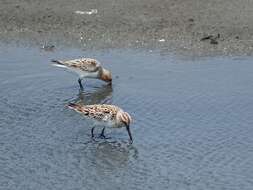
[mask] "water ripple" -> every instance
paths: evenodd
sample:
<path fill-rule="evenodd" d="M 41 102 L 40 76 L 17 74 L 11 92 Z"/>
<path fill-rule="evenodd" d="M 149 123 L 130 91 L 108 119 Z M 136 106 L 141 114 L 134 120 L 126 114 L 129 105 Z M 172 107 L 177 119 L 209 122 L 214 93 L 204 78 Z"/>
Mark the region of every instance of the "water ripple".
<path fill-rule="evenodd" d="M 16 49 L 12 50 L 13 60 L 5 59 L 6 55 L 2 55 L 0 50 L 1 89 L 0 110 L 0 184 L 3 189 L 102 189 L 159 189 L 252 189 L 253 170 L 252 127 L 253 94 L 252 87 L 252 60 L 242 59 L 240 63 L 236 60 L 226 58 L 205 60 L 200 64 L 198 60 L 182 62 L 173 57 L 129 51 L 120 52 L 112 51 L 108 53 L 94 52 L 91 54 L 110 64 L 106 65 L 118 76 L 113 79 L 113 85 L 109 86 L 102 82 L 91 80 L 85 81 L 85 92 L 79 92 L 76 77 L 51 67 L 47 61 L 54 57 L 79 56 L 85 52 L 68 51 L 56 52 L 49 54 L 42 54 L 33 50 Z M 105 103 L 118 105 L 131 114 L 134 120 L 131 128 L 135 142 L 130 146 L 125 129 L 106 131 L 112 139 L 106 140 L 101 139 L 91 140 L 90 135 L 91 123 L 65 106 L 70 102 L 77 102 L 83 104 L 98 104 Z M 13 51 L 17 51 L 16 57 Z"/>

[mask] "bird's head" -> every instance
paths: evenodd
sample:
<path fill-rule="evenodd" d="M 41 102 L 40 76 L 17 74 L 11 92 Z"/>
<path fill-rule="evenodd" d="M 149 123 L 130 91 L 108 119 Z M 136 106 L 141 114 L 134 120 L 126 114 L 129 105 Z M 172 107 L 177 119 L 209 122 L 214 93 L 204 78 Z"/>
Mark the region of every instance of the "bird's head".
<path fill-rule="evenodd" d="M 133 140 L 130 129 L 130 125 L 132 122 L 133 121 L 131 117 L 128 113 L 123 111 L 119 111 L 117 115 L 117 120 L 122 126 L 126 127 L 126 129 L 128 133 L 130 140 L 131 144 L 133 141 Z"/>
<path fill-rule="evenodd" d="M 100 79 L 106 82 L 112 83 L 110 82 L 112 82 L 112 75 L 110 71 L 106 69 L 102 68 L 101 69 Z"/>

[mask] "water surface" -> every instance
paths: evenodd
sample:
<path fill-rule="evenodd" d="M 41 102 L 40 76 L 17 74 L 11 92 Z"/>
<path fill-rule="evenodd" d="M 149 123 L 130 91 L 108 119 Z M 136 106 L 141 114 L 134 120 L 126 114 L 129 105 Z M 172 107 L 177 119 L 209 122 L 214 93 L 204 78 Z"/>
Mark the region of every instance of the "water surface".
<path fill-rule="evenodd" d="M 10 190 L 25 189 L 109 189 L 201 189 L 252 189 L 253 183 L 253 70 L 252 58 L 197 58 L 183 59 L 168 55 L 162 55 L 156 52 L 129 50 L 87 51 L 72 50 L 66 49 L 50 52 L 29 48 L 8 46 L 0 48 L 0 161 L 0 189 Z M 131 114 L 134 119 L 132 130 L 134 142 L 131 146 L 127 144 L 128 136 L 125 130 L 106 131 L 107 135 L 113 138 L 113 143 L 102 140 L 98 142 L 91 142 L 90 137 L 91 123 L 73 111 L 66 108 L 67 103 L 77 101 L 85 104 L 102 103 L 109 103 L 118 105 Z M 70 59 L 82 56 L 94 57 L 103 62 L 105 66 L 113 72 L 113 84 L 112 89 L 101 81 L 89 80 L 85 82 L 85 92 L 80 94 L 76 76 L 51 66 L 49 62 L 52 58 Z"/>

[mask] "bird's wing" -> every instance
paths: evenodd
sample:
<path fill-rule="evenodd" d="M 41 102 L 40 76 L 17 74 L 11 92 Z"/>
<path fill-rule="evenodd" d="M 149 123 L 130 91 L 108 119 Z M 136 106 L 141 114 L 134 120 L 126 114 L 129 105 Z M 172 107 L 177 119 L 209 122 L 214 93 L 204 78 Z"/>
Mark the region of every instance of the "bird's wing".
<path fill-rule="evenodd" d="M 69 67 L 75 68 L 79 68 L 81 70 L 91 72 L 97 72 L 101 66 L 99 62 L 97 60 L 89 58 L 83 58 L 79 59 L 76 59 L 63 62 L 65 63 L 63 64 Z"/>
<path fill-rule="evenodd" d="M 68 108 L 75 110 L 77 112 L 81 113 L 85 115 L 88 115 L 89 113 L 87 109 L 85 109 L 85 106 L 79 104 L 73 103 L 69 103 L 68 106 Z"/>
<path fill-rule="evenodd" d="M 81 105 L 73 103 L 69 103 L 68 106 L 71 109 L 73 109 L 78 112 L 89 118 L 95 119 L 101 121 L 105 121 L 112 120 L 116 119 L 117 112 L 121 109 L 116 106 L 112 105 L 100 104 L 102 105 Z"/>
<path fill-rule="evenodd" d="M 119 108 L 115 106 L 102 104 L 103 105 L 88 105 L 83 107 L 83 111 L 84 115 L 88 116 L 89 118 L 93 118 L 97 120 L 104 121 L 113 120 L 117 117 L 116 116 L 118 109 Z"/>

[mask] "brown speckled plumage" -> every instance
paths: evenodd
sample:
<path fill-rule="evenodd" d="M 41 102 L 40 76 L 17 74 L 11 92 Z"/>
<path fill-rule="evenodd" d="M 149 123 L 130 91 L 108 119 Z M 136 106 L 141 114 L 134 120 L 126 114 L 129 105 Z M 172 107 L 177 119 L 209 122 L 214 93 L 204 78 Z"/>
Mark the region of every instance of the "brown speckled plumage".
<path fill-rule="evenodd" d="M 68 67 L 78 68 L 83 71 L 91 72 L 95 72 L 99 70 L 101 67 L 101 65 L 97 60 L 89 58 L 83 58 L 79 59 L 75 59 L 66 61 L 57 61 L 64 65 Z"/>
<path fill-rule="evenodd" d="M 132 138 L 129 126 L 132 121 L 132 119 L 130 115 L 126 112 L 125 112 L 120 108 L 114 105 L 101 104 L 89 105 L 82 105 L 71 103 L 67 106 L 71 109 L 75 110 L 75 111 L 80 113 L 87 118 L 91 119 L 105 126 L 116 128 L 126 127 L 127 130 L 131 141 L 132 141 Z"/>
<path fill-rule="evenodd" d="M 81 59 L 76 59 L 65 61 L 57 60 L 53 60 L 51 61 L 55 63 L 53 65 L 58 67 L 65 68 L 79 75 L 79 80 L 80 88 L 83 88 L 81 82 L 82 79 L 85 78 L 93 78 L 102 80 L 106 82 L 110 82 L 111 84 L 112 79 L 111 72 L 108 70 L 102 67 L 100 63 L 97 60 L 89 58 L 79 58 Z"/>
<path fill-rule="evenodd" d="M 87 105 L 69 104 L 68 107 L 72 109 L 91 119 L 95 119 L 96 121 L 107 122 L 116 122 L 117 118 L 116 117 L 118 112 L 123 112 L 123 110 L 116 106 L 112 105 L 103 104 L 99 105 L 100 104 L 94 105 Z"/>

